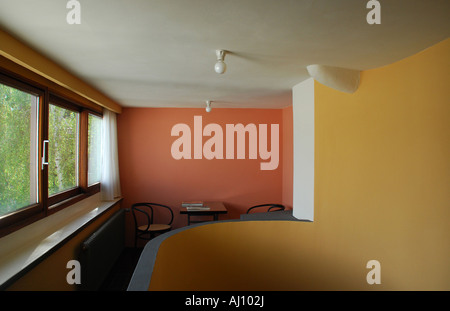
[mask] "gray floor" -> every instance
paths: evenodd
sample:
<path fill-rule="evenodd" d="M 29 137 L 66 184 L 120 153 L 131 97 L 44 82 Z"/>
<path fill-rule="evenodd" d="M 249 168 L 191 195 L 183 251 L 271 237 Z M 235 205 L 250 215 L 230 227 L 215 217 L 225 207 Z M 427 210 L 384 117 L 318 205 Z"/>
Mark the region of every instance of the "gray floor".
<path fill-rule="evenodd" d="M 126 291 L 127 288 L 130 281 L 140 255 L 142 251 L 142 248 L 125 248 L 106 279 L 100 288 L 100 291 Z"/>

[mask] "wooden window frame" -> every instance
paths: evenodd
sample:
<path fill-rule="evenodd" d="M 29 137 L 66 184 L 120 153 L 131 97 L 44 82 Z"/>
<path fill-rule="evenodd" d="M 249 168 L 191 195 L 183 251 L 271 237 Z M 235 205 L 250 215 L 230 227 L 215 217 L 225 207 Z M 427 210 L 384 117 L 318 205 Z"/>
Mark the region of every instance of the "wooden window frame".
<path fill-rule="evenodd" d="M 45 89 L 36 85 L 32 85 L 26 81 L 19 79 L 13 75 L 9 75 L 1 71 L 0 72 L 0 83 L 27 93 L 32 94 L 38 97 L 38 115 L 37 119 L 38 125 L 38 133 L 37 137 L 38 151 L 37 159 L 38 171 L 38 202 L 24 207 L 11 213 L 0 217 L 0 237 L 4 235 L 2 229 L 6 227 L 10 228 L 7 232 L 16 230 L 17 227 L 21 227 L 29 223 L 30 219 L 32 221 L 38 220 L 45 216 L 45 210 L 46 198 L 43 197 L 41 188 L 42 189 L 45 177 L 43 171 L 39 169 L 41 162 L 42 145 L 42 138 L 45 134 L 41 125 L 43 121 L 42 119 L 44 115 L 44 104 L 47 93 Z"/>
<path fill-rule="evenodd" d="M 49 105 L 53 104 L 79 113 L 78 170 L 78 187 L 55 195 L 50 197 L 48 195 L 48 166 L 44 166 L 44 170 L 38 168 L 38 203 L 27 206 L 9 214 L 0 217 L 0 237 L 4 236 L 36 221 L 54 213 L 100 191 L 101 187 L 100 183 L 88 186 L 88 115 L 93 114 L 102 118 L 101 108 L 95 110 L 66 95 L 62 95 L 56 91 L 51 90 L 46 86 L 2 68 L 0 66 L 0 83 L 4 84 L 28 93 L 38 96 L 39 100 L 38 119 L 38 137 L 37 141 L 38 147 L 38 167 L 42 167 L 42 149 L 43 141 L 48 139 L 49 114 Z"/>

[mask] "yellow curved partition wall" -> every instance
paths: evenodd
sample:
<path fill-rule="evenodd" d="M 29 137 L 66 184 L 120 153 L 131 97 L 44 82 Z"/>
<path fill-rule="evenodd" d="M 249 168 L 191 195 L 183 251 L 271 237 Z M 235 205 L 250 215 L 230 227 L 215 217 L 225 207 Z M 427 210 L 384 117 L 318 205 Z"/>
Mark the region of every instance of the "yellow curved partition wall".
<path fill-rule="evenodd" d="M 208 291 L 282 290 L 286 291 L 305 290 L 368 289 L 365 271 L 365 264 L 359 261 L 365 259 L 364 250 L 347 245 L 342 247 L 353 248 L 352 260 L 347 260 L 333 255 L 333 248 L 328 241 L 322 241 L 324 248 L 311 248 L 310 244 L 301 242 L 308 239 L 308 231 L 313 224 L 295 221 L 244 221 L 240 222 L 225 222 L 200 226 L 182 231 L 165 239 L 159 248 L 149 287 L 151 291 L 167 290 Z"/>

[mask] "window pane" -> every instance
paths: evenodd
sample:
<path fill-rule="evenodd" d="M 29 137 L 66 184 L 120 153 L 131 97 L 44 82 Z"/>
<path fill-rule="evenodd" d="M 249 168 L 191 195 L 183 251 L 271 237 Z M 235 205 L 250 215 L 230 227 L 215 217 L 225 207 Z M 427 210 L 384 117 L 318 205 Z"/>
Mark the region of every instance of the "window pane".
<path fill-rule="evenodd" d="M 88 134 L 89 132 L 88 141 L 88 185 L 91 185 L 100 182 L 101 174 L 101 155 L 102 139 L 101 141 L 102 133 L 102 120 L 101 118 L 91 114 L 89 114 L 88 121 Z"/>
<path fill-rule="evenodd" d="M 79 113 L 54 105 L 49 104 L 49 130 L 48 187 L 49 196 L 74 188 L 78 186 L 78 131 Z"/>
<path fill-rule="evenodd" d="M 37 203 L 38 199 L 38 193 L 37 142 L 38 139 L 37 120 L 38 97 L 8 86 L 0 84 L 0 217 L 32 204 Z"/>

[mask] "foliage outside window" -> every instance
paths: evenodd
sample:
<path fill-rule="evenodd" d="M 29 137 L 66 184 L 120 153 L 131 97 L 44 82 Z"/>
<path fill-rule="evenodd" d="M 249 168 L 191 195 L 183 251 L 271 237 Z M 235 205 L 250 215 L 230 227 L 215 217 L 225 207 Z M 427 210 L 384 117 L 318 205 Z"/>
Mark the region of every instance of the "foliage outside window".
<path fill-rule="evenodd" d="M 37 202 L 38 198 L 37 165 L 37 115 L 38 99 L 35 95 L 10 87 L 6 85 L 0 84 L 0 216 L 13 212 Z"/>
<path fill-rule="evenodd" d="M 78 187 L 78 142 L 79 114 L 73 111 L 55 105 L 49 104 L 49 150 L 48 183 L 48 192 L 49 196 Z"/>
<path fill-rule="evenodd" d="M 0 72 L 0 236 L 50 214 L 100 190 L 101 158 L 101 130 L 102 119 L 100 109 L 95 111 L 68 99 L 64 99 L 29 81 L 23 81 L 19 78 L 6 75 Z M 13 226 L 15 229 L 6 229 Z"/>

